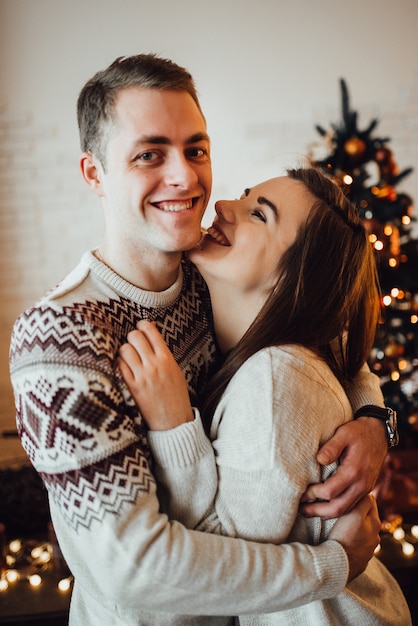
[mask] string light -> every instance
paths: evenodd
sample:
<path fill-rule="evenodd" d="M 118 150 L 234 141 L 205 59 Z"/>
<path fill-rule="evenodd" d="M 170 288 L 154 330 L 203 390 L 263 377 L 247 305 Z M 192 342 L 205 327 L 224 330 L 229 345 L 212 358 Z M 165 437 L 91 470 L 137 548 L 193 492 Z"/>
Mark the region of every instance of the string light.
<path fill-rule="evenodd" d="M 405 532 L 403 528 L 400 526 L 399 525 L 393 532 L 393 538 L 397 540 L 403 540 L 405 536 Z"/>
<path fill-rule="evenodd" d="M 57 586 L 59 590 L 64 592 L 68 591 L 71 587 L 71 586 L 73 579 L 72 577 L 62 578 L 58 583 Z"/>
<path fill-rule="evenodd" d="M 28 576 L 28 580 L 30 585 L 34 587 L 37 587 L 41 585 L 42 581 L 42 579 L 40 575 L 38 574 L 33 574 Z"/>
<path fill-rule="evenodd" d="M 0 592 L 6 592 L 10 585 L 19 581 L 26 581 L 31 587 L 36 588 L 42 585 L 44 572 L 50 571 L 54 572 L 54 566 L 58 567 L 57 573 L 63 571 L 59 565 L 53 561 L 54 551 L 53 544 L 49 542 L 36 543 L 32 540 L 25 540 L 15 539 L 9 542 L 4 559 L 6 567 L 0 577 Z M 57 586 L 60 592 L 64 593 L 69 591 L 72 587 L 73 577 L 70 575 L 62 578 L 57 582 Z"/>
<path fill-rule="evenodd" d="M 415 550 L 414 546 L 410 543 L 406 541 L 403 541 L 402 544 L 402 551 L 406 556 L 410 556 L 414 554 Z"/>

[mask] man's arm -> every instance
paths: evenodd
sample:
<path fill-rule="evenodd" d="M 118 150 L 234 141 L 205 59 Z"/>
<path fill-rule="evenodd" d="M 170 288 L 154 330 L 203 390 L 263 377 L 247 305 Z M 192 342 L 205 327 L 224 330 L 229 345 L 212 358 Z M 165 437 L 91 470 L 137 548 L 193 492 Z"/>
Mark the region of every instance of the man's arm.
<path fill-rule="evenodd" d="M 337 428 L 335 435 L 318 450 L 317 461 L 323 465 L 339 461 L 339 466 L 335 474 L 322 483 L 311 485 L 302 498 L 300 512 L 309 517 L 319 516 L 323 519 L 338 517 L 348 511 L 362 498 L 373 489 L 387 453 L 387 441 L 385 427 L 381 420 L 365 416 Z M 363 405 L 375 405 L 383 408 L 383 398 L 378 377 L 370 372 L 366 363 L 354 381 L 346 390 L 354 413 Z"/>

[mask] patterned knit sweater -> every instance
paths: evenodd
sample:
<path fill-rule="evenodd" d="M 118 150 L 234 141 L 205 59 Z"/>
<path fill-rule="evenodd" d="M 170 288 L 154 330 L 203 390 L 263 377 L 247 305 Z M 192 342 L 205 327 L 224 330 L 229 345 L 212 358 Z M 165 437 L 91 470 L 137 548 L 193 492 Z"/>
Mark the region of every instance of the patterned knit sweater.
<path fill-rule="evenodd" d="M 11 376 L 15 394 L 18 430 L 24 447 L 48 489 L 51 516 L 61 549 L 75 579 L 70 614 L 70 626 L 126 626 L 170 624 L 230 624 L 229 618 L 184 617 L 196 615 L 229 615 L 278 610 L 336 595 L 344 586 L 349 571 L 345 552 L 337 542 L 331 541 L 315 547 L 295 543 L 280 547 L 256 544 L 185 529 L 180 523 L 171 521 L 160 510 L 143 423 L 131 397 L 114 365 L 119 346 L 141 317 L 156 321 L 186 376 L 192 399 L 206 378 L 215 356 L 208 296 L 201 278 L 188 262 L 183 262 L 177 282 L 162 293 L 146 292 L 124 281 L 89 252 L 63 282 L 18 318 L 13 331 L 10 356 Z M 203 435 L 197 445 L 200 472 L 211 475 L 215 469 L 211 446 Z M 189 452 L 187 445 L 179 451 L 178 461 L 186 464 Z M 177 619 L 167 616 L 172 612 L 184 615 Z M 196 502 L 208 494 L 195 493 Z M 206 483 L 206 490 L 216 489 L 216 485 Z M 196 453 L 194 437 L 189 446 Z"/>

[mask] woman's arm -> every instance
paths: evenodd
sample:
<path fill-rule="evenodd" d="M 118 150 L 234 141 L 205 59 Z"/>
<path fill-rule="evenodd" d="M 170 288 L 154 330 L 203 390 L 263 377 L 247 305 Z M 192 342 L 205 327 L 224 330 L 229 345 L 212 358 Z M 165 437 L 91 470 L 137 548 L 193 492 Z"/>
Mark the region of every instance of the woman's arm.
<path fill-rule="evenodd" d="M 323 520 L 337 517 L 352 509 L 358 501 L 373 489 L 388 450 L 385 426 L 381 420 L 366 416 L 350 422 L 337 429 L 335 435 L 322 445 L 318 452 L 317 461 L 323 465 L 339 461 L 337 472 L 323 483 L 311 485 L 302 498 L 301 512 L 308 517 L 320 516 Z M 366 363 L 351 385 L 345 389 L 354 412 L 364 405 L 384 406 L 379 378 L 370 372 Z"/>
<path fill-rule="evenodd" d="M 200 481 L 193 480 L 198 474 L 192 470 L 199 464 L 199 453 L 193 459 L 192 444 L 193 434 L 201 427 L 199 420 L 171 430 L 148 433 L 157 465 L 157 476 L 170 493 L 170 514 L 178 516 L 187 525 L 196 525 L 202 530 L 245 537 L 254 535 L 263 541 L 280 541 L 286 538 L 297 514 L 299 497 L 307 484 L 303 472 L 293 471 L 285 478 L 281 466 L 270 452 L 278 437 L 271 437 L 271 410 L 265 409 L 262 399 L 270 396 L 254 388 L 254 380 L 264 384 L 265 377 L 251 376 L 238 394 L 239 403 L 232 402 L 242 419 L 253 406 L 252 414 L 256 418 L 257 428 L 251 428 L 251 420 L 225 420 L 226 430 L 216 441 L 220 483 L 217 493 L 215 488 L 204 503 L 201 497 L 203 487 L 207 481 L 203 473 Z M 379 525 L 374 504 L 370 510 L 370 502 L 363 502 L 352 515 L 357 516 L 367 505 L 368 514 L 356 528 L 359 533 L 367 535 L 366 543 L 370 544 L 370 531 L 378 533 Z M 355 550 L 351 551 L 354 539 L 358 543 L 358 538 L 346 535 L 346 526 L 342 533 L 337 523 L 334 538 L 345 546 L 350 564 L 350 572 L 359 573 L 358 564 L 353 567 Z M 140 401 L 140 393 L 132 374 L 138 363 L 137 358 L 131 360 L 132 352 L 126 350 L 125 355 L 129 362 L 124 364 L 132 371 L 127 381 L 135 398 Z M 284 440 L 285 457 L 288 463 L 293 463 L 293 456 Z M 294 394 L 292 388 L 288 397 L 291 401 L 288 405 L 293 413 Z M 308 424 L 307 440 L 312 447 L 312 428 Z M 286 437 L 292 438 L 291 431 L 298 426 L 294 422 Z M 159 341 L 152 331 L 147 339 Z M 187 453 L 178 455 L 182 444 Z M 156 397 L 160 399 L 163 389 L 159 389 Z M 143 362 L 139 367 L 147 370 Z M 228 463 L 221 463 L 225 457 Z M 314 454 L 304 456 L 314 458 Z"/>

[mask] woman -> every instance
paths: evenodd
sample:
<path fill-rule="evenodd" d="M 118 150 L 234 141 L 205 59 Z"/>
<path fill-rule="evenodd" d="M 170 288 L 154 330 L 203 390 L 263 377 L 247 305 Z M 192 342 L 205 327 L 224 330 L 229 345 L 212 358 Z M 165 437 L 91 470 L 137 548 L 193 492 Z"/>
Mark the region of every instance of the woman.
<path fill-rule="evenodd" d="M 151 430 L 149 434 L 160 482 L 167 489 L 170 513 L 188 525 L 207 531 L 274 543 L 296 541 L 315 544 L 327 538 L 335 520 L 307 519 L 298 514 L 299 499 L 308 485 L 325 479 L 336 467 L 321 468 L 315 459 L 318 447 L 343 423 L 353 418 L 351 408 L 343 387 L 351 382 L 370 353 L 379 312 L 377 276 L 372 250 L 355 208 L 335 185 L 314 169 L 299 169 L 251 188 L 238 200 L 216 202 L 216 221 L 190 257 L 206 280 L 211 297 L 216 335 L 226 360 L 210 382 L 201 408 L 216 458 L 217 476 L 212 476 L 207 459 L 199 456 L 198 413 L 192 410 L 181 374 L 155 327 L 145 321 L 129 338 L 129 344 L 121 349 L 121 371 Z M 405 626 L 411 623 L 408 607 L 395 580 L 375 557 L 364 572 L 348 585 L 345 592 L 330 600 L 319 601 L 276 614 L 239 617 L 240 624 L 380 624 Z M 193 494 L 199 489 L 199 505 L 195 504 Z M 201 492 L 207 493 L 207 501 L 202 505 Z"/>

